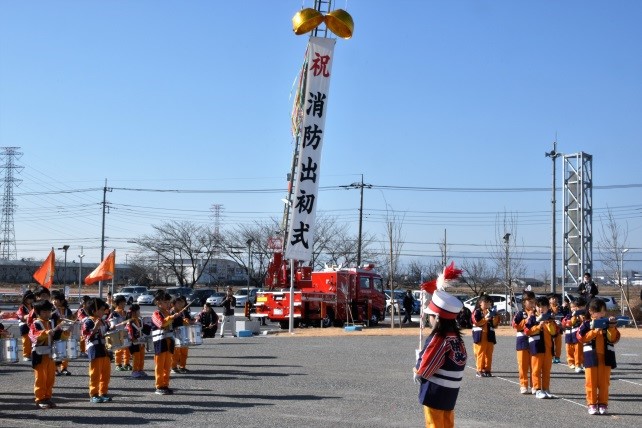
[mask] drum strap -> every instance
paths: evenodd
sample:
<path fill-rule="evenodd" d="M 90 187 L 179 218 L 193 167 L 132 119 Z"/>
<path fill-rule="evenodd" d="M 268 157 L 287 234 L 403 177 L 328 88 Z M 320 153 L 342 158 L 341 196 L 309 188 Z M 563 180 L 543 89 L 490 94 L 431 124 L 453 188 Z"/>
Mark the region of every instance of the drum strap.
<path fill-rule="evenodd" d="M 172 332 L 164 332 L 161 330 L 154 330 L 152 333 L 152 338 L 154 342 L 162 340 L 168 338 L 174 338 L 174 333 Z"/>

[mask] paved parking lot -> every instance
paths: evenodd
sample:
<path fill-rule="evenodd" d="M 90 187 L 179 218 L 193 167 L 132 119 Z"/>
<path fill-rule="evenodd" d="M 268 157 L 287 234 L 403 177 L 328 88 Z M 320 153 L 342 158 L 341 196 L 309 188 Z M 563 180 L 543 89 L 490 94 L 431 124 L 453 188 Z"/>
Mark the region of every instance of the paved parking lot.
<path fill-rule="evenodd" d="M 87 361 L 73 360 L 69 366 L 74 376 L 57 378 L 53 396 L 59 405 L 57 409 L 37 410 L 33 404 L 33 372 L 27 363 L 0 366 L 0 425 L 4 427 L 68 426 L 143 425 L 257 427 L 319 427 L 336 426 L 361 427 L 419 427 L 423 421 L 411 370 L 418 341 L 414 335 L 390 335 L 368 336 L 360 332 L 348 333 L 338 330 L 336 336 L 270 335 L 245 338 L 206 339 L 204 345 L 191 348 L 188 362 L 189 374 L 172 375 L 170 387 L 177 389 L 174 396 L 154 395 L 153 377 L 143 380 L 130 379 L 129 372 L 113 372 L 110 389 L 115 401 L 103 404 L 91 404 L 88 400 Z M 470 355 L 456 412 L 457 427 L 559 427 L 640 427 L 642 394 L 641 339 L 623 338 L 617 348 L 619 366 L 612 374 L 610 416 L 588 416 L 584 401 L 583 378 L 561 365 L 554 366 L 551 390 L 560 397 L 551 401 L 518 394 L 513 337 L 500 337 L 495 353 L 494 378 L 475 378 L 473 359 Z M 153 374 L 153 360 L 149 355 L 146 364 L 147 373 Z M 472 355 L 472 343 L 467 336 L 467 349 Z"/>

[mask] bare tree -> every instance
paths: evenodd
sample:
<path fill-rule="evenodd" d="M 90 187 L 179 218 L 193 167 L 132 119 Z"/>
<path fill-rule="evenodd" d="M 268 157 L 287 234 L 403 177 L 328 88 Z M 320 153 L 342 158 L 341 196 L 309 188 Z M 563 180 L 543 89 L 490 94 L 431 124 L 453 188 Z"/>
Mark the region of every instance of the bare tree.
<path fill-rule="evenodd" d="M 503 271 L 504 275 L 506 295 L 510 296 L 511 302 L 514 295 L 514 279 L 525 276 L 526 268 L 523 262 L 522 253 L 517 246 L 518 239 L 517 232 L 517 214 L 505 212 L 497 215 L 496 221 L 495 243 L 489 247 L 489 251 L 498 273 Z M 512 305 L 507 305 L 507 306 L 512 317 Z"/>
<path fill-rule="evenodd" d="M 617 223 L 610 208 L 607 208 L 607 212 L 601 223 L 601 237 L 598 245 L 604 269 L 609 276 L 617 280 L 617 285 L 622 286 L 621 270 L 622 256 L 627 247 L 628 233 L 628 222 L 623 225 Z"/>
<path fill-rule="evenodd" d="M 497 268 L 488 264 L 486 259 L 476 259 L 471 261 L 466 258 L 461 265 L 465 275 L 465 281 L 467 285 L 476 296 L 488 291 L 497 281 Z"/>
<path fill-rule="evenodd" d="M 216 243 L 213 232 L 207 227 L 187 221 L 170 221 L 161 224 L 152 226 L 155 232 L 149 235 L 145 235 L 134 240 L 148 260 L 157 257 L 158 277 L 165 273 L 165 282 L 168 282 L 170 278 L 175 280 L 180 286 L 193 286 L 202 274 L 205 268 L 211 259 Z"/>

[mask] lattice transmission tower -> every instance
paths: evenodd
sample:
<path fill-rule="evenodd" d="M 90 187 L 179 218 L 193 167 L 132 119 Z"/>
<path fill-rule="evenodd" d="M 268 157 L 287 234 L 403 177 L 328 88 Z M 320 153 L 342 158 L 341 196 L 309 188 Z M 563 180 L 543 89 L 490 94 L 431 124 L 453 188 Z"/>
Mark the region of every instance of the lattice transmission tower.
<path fill-rule="evenodd" d="M 592 155 L 581 152 L 576 154 L 564 155 L 564 187 L 563 191 L 564 203 L 564 237 L 563 258 L 564 264 L 563 287 L 571 286 L 575 289 L 582 280 L 585 272 L 592 273 L 593 265 L 592 245 L 593 241 L 592 231 L 593 227 L 592 191 L 593 187 L 592 178 Z"/>
<path fill-rule="evenodd" d="M 15 162 L 24 154 L 20 151 L 20 147 L 1 147 L 2 151 L 0 154 L 4 162 L 0 167 L 4 170 L 4 179 L 1 181 L 4 187 L 0 228 L 2 235 L 2 240 L 0 243 L 0 259 L 7 260 L 15 260 L 17 256 L 15 237 L 14 220 L 14 214 L 16 207 L 13 188 L 23 182 L 14 175 L 24 168 Z"/>

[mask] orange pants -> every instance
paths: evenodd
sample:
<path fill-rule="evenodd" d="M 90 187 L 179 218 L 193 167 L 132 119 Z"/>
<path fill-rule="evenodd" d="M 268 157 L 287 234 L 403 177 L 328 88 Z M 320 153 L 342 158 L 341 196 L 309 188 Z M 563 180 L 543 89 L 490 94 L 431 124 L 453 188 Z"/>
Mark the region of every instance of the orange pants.
<path fill-rule="evenodd" d="M 598 363 L 597 367 L 585 368 L 585 386 L 587 402 L 588 405 L 608 405 L 611 367 L 605 365 L 605 358 L 604 354 L 597 354 L 598 359 Z"/>
<path fill-rule="evenodd" d="M 532 386 L 537 390 L 543 390 L 550 391 L 550 377 L 552 365 L 552 362 L 550 350 L 546 351 L 548 352 L 538 354 L 531 356 Z"/>
<path fill-rule="evenodd" d="M 154 356 L 155 368 L 155 383 L 157 389 L 165 388 L 169 388 L 169 377 L 172 361 L 172 354 L 169 352 L 163 352 Z"/>
<path fill-rule="evenodd" d="M 107 356 L 96 358 L 90 361 L 89 368 L 89 397 L 100 396 L 107 394 L 108 390 L 111 372 L 111 365 L 110 358 Z"/>
<path fill-rule="evenodd" d="M 553 338 L 554 346 L 554 357 L 555 357 L 559 359 L 561 357 L 562 345 L 562 336 L 563 335 L 559 334 Z"/>
<path fill-rule="evenodd" d="M 53 388 L 56 374 L 55 363 L 53 359 L 51 359 L 49 355 L 42 355 L 42 361 L 34 369 L 35 380 L 34 383 L 34 389 L 35 401 L 39 402 L 44 400 L 48 400 L 52 398 Z"/>
<path fill-rule="evenodd" d="M 529 384 L 529 372 L 531 372 L 531 356 L 529 350 L 516 350 L 517 355 L 517 359 L 519 379 L 520 386 L 528 388 Z"/>
<path fill-rule="evenodd" d="M 579 343 L 573 344 L 566 344 L 566 349 L 567 361 L 568 365 L 572 365 L 579 366 L 583 365 L 583 344 Z"/>
<path fill-rule="evenodd" d="M 474 351 L 476 358 L 476 370 L 483 372 L 492 372 L 492 360 L 493 356 L 494 344 L 486 341 L 481 342 L 473 345 Z"/>
<path fill-rule="evenodd" d="M 32 349 L 32 344 L 31 339 L 30 339 L 28 334 L 21 336 L 22 340 L 23 357 L 25 357 L 31 359 Z"/>
<path fill-rule="evenodd" d="M 140 350 L 137 352 L 132 353 L 133 365 L 132 371 L 143 371 L 144 367 L 145 347 L 144 345 L 138 345 Z"/>
<path fill-rule="evenodd" d="M 85 340 L 80 340 L 79 347 L 81 353 L 86 353 L 86 344 Z"/>
<path fill-rule="evenodd" d="M 424 405 L 423 407 L 425 419 L 425 428 L 454 428 L 454 417 L 455 415 L 454 410 L 448 410 L 450 411 L 434 409 Z"/>
<path fill-rule="evenodd" d="M 186 367 L 186 363 L 188 354 L 188 347 L 176 347 L 173 354 L 172 359 L 172 367 L 175 368 L 179 367 L 184 368 Z"/>
<path fill-rule="evenodd" d="M 114 354 L 115 364 L 118 365 L 125 365 L 129 364 L 131 355 L 128 347 L 127 347 L 116 350 Z"/>
<path fill-rule="evenodd" d="M 57 365 L 60 369 L 61 370 L 65 370 L 68 368 L 69 360 L 65 359 L 60 362 L 57 363 Z"/>

